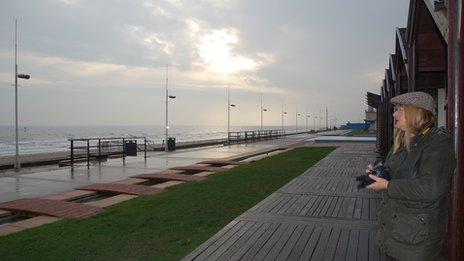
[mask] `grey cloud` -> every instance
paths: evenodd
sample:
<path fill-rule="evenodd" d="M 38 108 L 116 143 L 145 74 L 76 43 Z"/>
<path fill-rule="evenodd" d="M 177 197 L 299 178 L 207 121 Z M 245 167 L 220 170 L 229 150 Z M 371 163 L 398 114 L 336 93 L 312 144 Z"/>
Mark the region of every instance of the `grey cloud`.
<path fill-rule="evenodd" d="M 213 80 L 195 80 L 186 78 L 200 70 L 201 60 L 196 51 L 196 39 L 192 37 L 186 21 L 190 20 L 198 22 L 202 34 L 218 29 L 233 28 L 238 29 L 240 41 L 232 50 L 236 53 L 258 61 L 263 60 L 260 54 L 271 55 L 274 62 L 265 63 L 255 72 L 241 72 L 236 77 L 244 82 L 261 87 L 282 88 L 288 92 L 285 97 L 280 94 L 269 94 L 268 98 L 279 106 L 279 99 L 285 98 L 288 104 L 296 104 L 318 111 L 328 103 L 346 120 L 356 120 L 365 105 L 363 96 L 366 90 L 376 90 L 377 86 L 372 79 L 373 72 L 383 71 L 387 54 L 394 47 L 393 36 L 394 27 L 406 25 L 408 1 L 363 0 L 351 1 L 334 0 L 318 1 L 245 0 L 237 1 L 83 1 L 63 1 L 5 0 L 0 3 L 0 54 L 12 58 L 12 36 L 13 19 L 18 17 L 20 28 L 20 68 L 38 77 L 55 82 L 55 86 L 42 86 L 46 89 L 59 87 L 62 92 L 76 90 L 76 97 L 83 101 L 92 89 L 99 95 L 126 95 L 147 92 L 155 99 L 163 86 L 163 66 L 168 63 L 177 70 L 178 79 L 173 79 L 173 88 L 179 88 L 187 95 L 201 100 L 204 96 L 191 94 L 195 91 L 203 92 L 203 88 L 194 88 L 195 85 L 216 86 L 221 83 L 221 76 Z M 27 61 L 29 53 L 40 57 L 56 57 L 71 61 L 87 63 L 105 63 L 133 68 L 157 68 L 162 71 L 151 74 L 140 74 L 147 79 L 137 79 L 137 86 L 120 79 L 125 76 L 117 72 L 92 76 L 64 73 L 56 67 L 34 64 Z M 12 61 L 1 59 L 0 64 L 0 74 L 12 73 Z M 6 82 L 2 82 L 0 102 L 9 103 Z M 252 101 L 255 94 L 237 90 L 237 98 Z M 149 43 L 140 40 L 150 36 L 157 36 Z M 2 114 L 0 124 L 10 123 Z M 190 100 L 185 106 L 201 104 Z M 216 98 L 221 99 L 223 94 L 219 88 Z M 67 94 L 60 92 L 60 100 Z M 130 29 L 139 28 L 137 33 Z M 115 100 L 111 105 L 117 108 Z M 186 125 L 189 119 L 185 115 Z M 192 92 L 187 91 L 192 85 Z M 343 106 L 350 106 L 349 111 Z M 169 45 L 169 53 L 165 52 Z"/>

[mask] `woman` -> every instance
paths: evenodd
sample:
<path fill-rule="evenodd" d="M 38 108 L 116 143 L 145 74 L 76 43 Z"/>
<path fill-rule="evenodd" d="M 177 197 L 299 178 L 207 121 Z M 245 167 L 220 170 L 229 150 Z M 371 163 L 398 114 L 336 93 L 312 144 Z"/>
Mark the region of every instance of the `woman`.
<path fill-rule="evenodd" d="M 455 166 L 455 159 L 452 138 L 443 128 L 439 129 L 435 127 L 437 119 L 433 99 L 430 95 L 422 92 L 411 92 L 394 97 L 390 102 L 396 107 L 393 115 L 395 122 L 395 134 L 393 147 L 389 153 L 384 164 L 390 169 L 391 180 L 386 180 L 372 175 L 368 176 L 376 181 L 366 188 L 381 192 L 382 197 L 381 204 L 378 209 L 378 222 L 379 228 L 377 236 L 378 243 L 383 251 L 393 259 L 402 260 L 439 260 L 443 258 L 443 242 L 447 227 L 448 197 L 451 182 Z M 368 165 L 367 173 L 372 169 L 372 165 Z"/>

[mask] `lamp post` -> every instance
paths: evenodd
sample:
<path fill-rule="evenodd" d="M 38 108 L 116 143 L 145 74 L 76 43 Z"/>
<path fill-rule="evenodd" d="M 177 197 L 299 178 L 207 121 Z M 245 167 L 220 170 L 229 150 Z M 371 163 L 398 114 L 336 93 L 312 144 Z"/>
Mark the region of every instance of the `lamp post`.
<path fill-rule="evenodd" d="M 316 129 L 316 122 L 317 116 L 313 116 L 313 125 L 314 131 L 318 131 Z"/>
<path fill-rule="evenodd" d="M 165 112 L 166 110 L 165 123 L 165 151 L 169 151 L 167 143 L 168 143 L 168 131 L 169 127 L 168 122 L 168 100 L 170 99 L 174 99 L 177 97 L 173 95 L 169 95 L 168 88 L 168 65 L 166 65 L 166 83 L 165 88 L 166 99 L 165 104 L 166 102 L 166 107 Z"/>
<path fill-rule="evenodd" d="M 30 75 L 24 74 L 18 74 L 17 55 L 17 19 L 15 19 L 15 151 L 16 149 L 15 156 L 15 161 L 14 168 L 17 170 L 21 168 L 21 164 L 19 158 L 19 147 L 18 128 L 18 78 L 27 80 L 30 79 Z"/>
<path fill-rule="evenodd" d="M 261 92 L 261 105 L 260 109 L 261 117 L 261 125 L 260 130 L 263 130 L 263 112 L 265 112 L 268 110 L 265 108 L 263 108 L 263 95 Z"/>
<path fill-rule="evenodd" d="M 310 118 L 310 114 L 306 114 L 306 131 L 308 132 L 309 131 L 308 126 L 308 118 Z"/>
<path fill-rule="evenodd" d="M 228 83 L 227 93 L 228 97 L 227 107 L 228 113 L 228 117 L 227 134 L 227 144 L 230 144 L 230 108 L 236 106 L 235 104 L 231 104 L 230 101 L 230 87 Z"/>
<path fill-rule="evenodd" d="M 282 130 L 284 130 L 284 115 L 288 113 L 285 111 L 284 110 L 284 103 L 282 100 L 282 114 L 281 112 L 282 116 L 281 114 L 282 122 Z"/>
<path fill-rule="evenodd" d="M 295 127 L 296 129 L 296 133 L 298 133 L 298 116 L 300 116 L 300 113 L 299 115 L 298 111 L 296 106 L 296 119 L 295 117 L 296 121 Z"/>

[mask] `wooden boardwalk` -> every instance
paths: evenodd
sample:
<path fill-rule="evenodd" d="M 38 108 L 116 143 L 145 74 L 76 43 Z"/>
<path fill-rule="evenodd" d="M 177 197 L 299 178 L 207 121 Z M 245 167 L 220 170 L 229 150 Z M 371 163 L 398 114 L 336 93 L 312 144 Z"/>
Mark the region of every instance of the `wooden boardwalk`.
<path fill-rule="evenodd" d="M 186 260 L 386 260 L 386 256 L 380 252 L 375 240 L 375 225 L 377 205 L 380 199 L 376 193 L 357 190 L 355 176 L 364 172 L 365 166 L 375 160 L 374 144 L 358 143 L 356 144 L 343 144 L 322 160 L 258 204 L 237 218 L 183 259 Z"/>

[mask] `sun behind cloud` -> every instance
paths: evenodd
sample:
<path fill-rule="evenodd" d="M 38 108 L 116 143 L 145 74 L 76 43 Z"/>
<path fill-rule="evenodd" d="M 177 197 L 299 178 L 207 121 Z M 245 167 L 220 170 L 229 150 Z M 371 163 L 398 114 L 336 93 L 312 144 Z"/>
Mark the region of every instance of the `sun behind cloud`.
<path fill-rule="evenodd" d="M 258 66 L 257 62 L 250 58 L 233 53 L 233 47 L 239 43 L 238 33 L 237 30 L 231 29 L 221 29 L 219 30 L 214 30 L 210 33 L 203 36 L 199 39 L 198 49 L 199 55 L 210 70 L 216 73 L 223 74 L 231 74 L 242 71 L 248 71 L 255 70 Z"/>

